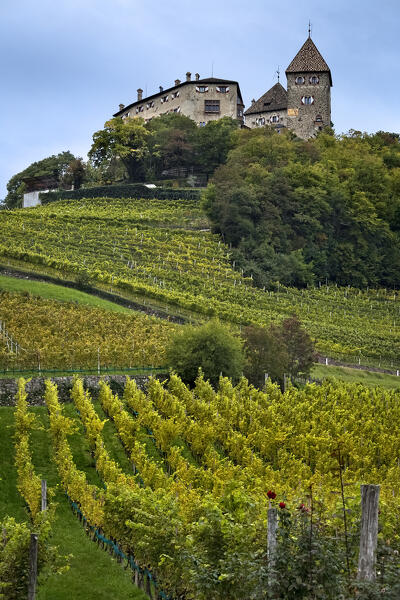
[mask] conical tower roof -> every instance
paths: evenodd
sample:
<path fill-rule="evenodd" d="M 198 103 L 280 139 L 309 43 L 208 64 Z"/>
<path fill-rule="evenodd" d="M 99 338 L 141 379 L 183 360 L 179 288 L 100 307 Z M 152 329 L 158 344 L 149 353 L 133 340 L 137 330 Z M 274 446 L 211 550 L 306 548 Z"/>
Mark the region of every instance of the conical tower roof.
<path fill-rule="evenodd" d="M 287 107 L 287 92 L 283 86 L 278 82 L 263 95 L 246 110 L 244 114 L 246 115 L 265 112 L 286 109 Z"/>
<path fill-rule="evenodd" d="M 311 72 L 328 72 L 329 74 L 331 86 L 332 84 L 332 79 L 329 67 L 312 40 L 309 36 L 286 70 L 286 73 Z"/>

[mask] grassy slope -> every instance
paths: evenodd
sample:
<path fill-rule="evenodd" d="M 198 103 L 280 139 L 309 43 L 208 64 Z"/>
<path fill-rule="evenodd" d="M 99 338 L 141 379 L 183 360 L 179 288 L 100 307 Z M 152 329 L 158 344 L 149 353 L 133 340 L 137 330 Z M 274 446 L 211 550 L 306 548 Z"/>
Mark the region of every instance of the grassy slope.
<path fill-rule="evenodd" d="M 81 304 L 115 312 L 127 314 L 132 314 L 132 310 L 114 303 L 80 291 L 58 285 L 42 282 L 32 281 L 25 279 L 16 278 L 0 275 L 0 290 L 4 290 L 10 292 L 26 292 L 32 295 L 41 297 L 47 299 L 55 300 L 63 302 L 74 302 Z"/>
<path fill-rule="evenodd" d="M 86 537 L 82 527 L 69 508 L 69 504 L 61 489 L 57 487 L 56 500 L 58 504 L 54 532 L 53 543 L 59 546 L 60 554 L 72 554 L 69 571 L 61 576 L 57 575 L 51 576 L 39 589 L 36 600 L 67 600 L 74 599 L 97 600 L 108 600 L 113 597 L 122 600 L 145 600 L 146 596 L 131 584 L 130 573 L 126 571 L 112 558 Z M 0 465 L 0 517 L 9 514 L 21 520 L 25 520 L 26 516 L 22 501 L 16 489 L 15 471 L 13 463 L 13 409 L 8 407 L 0 407 L 0 450 L 2 458 Z M 35 407 L 34 411 L 45 428 L 34 432 L 31 445 L 36 470 L 52 487 L 59 484 L 56 468 L 51 458 L 51 442 L 47 431 L 48 419 L 45 407 Z M 82 436 L 77 435 L 70 438 L 78 468 L 86 470 L 91 481 L 98 483 L 97 475 L 93 468 Z M 72 406 L 68 406 L 65 414 L 73 414 L 74 410 Z"/>
<path fill-rule="evenodd" d="M 311 373 L 311 377 L 317 379 L 323 379 L 329 377 L 335 377 L 336 379 L 350 383 L 361 383 L 366 386 L 373 387 L 379 386 L 388 389 L 400 389 L 400 377 L 398 377 L 384 373 L 379 373 L 346 367 L 330 366 L 326 366 L 318 364 L 314 366 Z"/>

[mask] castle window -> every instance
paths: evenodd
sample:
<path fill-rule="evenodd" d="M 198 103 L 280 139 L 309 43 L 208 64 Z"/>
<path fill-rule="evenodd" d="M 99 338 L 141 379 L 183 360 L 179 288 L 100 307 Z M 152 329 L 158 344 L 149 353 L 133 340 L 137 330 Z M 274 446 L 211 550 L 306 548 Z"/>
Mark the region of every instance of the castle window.
<path fill-rule="evenodd" d="M 304 84 L 305 82 L 305 78 L 301 76 L 298 76 L 297 78 L 296 76 L 295 83 L 301 85 L 299 84 Z"/>
<path fill-rule="evenodd" d="M 199 126 L 202 127 L 206 125 L 206 122 L 199 122 Z"/>
<path fill-rule="evenodd" d="M 315 119 L 316 122 L 322 122 L 322 116 L 318 114 Z"/>
<path fill-rule="evenodd" d="M 303 105 L 309 105 L 313 104 L 314 100 L 315 99 L 311 96 L 303 96 L 301 100 Z"/>
<path fill-rule="evenodd" d="M 144 108 L 144 106 L 141 106 L 136 108 L 136 113 L 143 112 Z"/>
<path fill-rule="evenodd" d="M 154 106 L 154 101 L 150 101 L 152 102 L 148 102 L 146 106 L 147 109 L 155 107 Z"/>
<path fill-rule="evenodd" d="M 208 86 L 196 86 L 196 91 L 200 93 L 204 93 L 208 92 Z"/>
<path fill-rule="evenodd" d="M 312 84 L 318 84 L 319 82 L 319 77 L 314 75 L 315 76 L 310 76 L 309 81 Z"/>
<path fill-rule="evenodd" d="M 179 90 L 175 92 L 174 91 L 171 95 L 171 98 L 174 99 L 180 96 L 180 94 Z"/>
<path fill-rule="evenodd" d="M 220 101 L 218 100 L 205 100 L 205 112 L 208 113 L 219 113 L 220 111 Z"/>
<path fill-rule="evenodd" d="M 270 117 L 270 122 L 273 123 L 278 123 L 279 121 L 279 117 L 278 115 L 274 115 Z"/>
<path fill-rule="evenodd" d="M 265 125 L 265 118 L 263 117 L 261 117 L 256 119 L 256 125 L 261 126 Z"/>
<path fill-rule="evenodd" d="M 175 108 L 174 107 L 173 112 L 177 113 L 180 112 L 180 107 L 179 106 Z"/>
<path fill-rule="evenodd" d="M 217 86 L 216 89 L 217 92 L 220 93 L 228 93 L 229 91 L 229 87 L 225 86 Z"/>
<path fill-rule="evenodd" d="M 168 101 L 168 95 L 165 96 L 161 98 L 161 103 L 169 102 Z"/>
<path fill-rule="evenodd" d="M 242 117 L 243 115 L 243 111 L 242 109 L 238 109 L 237 111 L 237 115 L 238 117 Z"/>

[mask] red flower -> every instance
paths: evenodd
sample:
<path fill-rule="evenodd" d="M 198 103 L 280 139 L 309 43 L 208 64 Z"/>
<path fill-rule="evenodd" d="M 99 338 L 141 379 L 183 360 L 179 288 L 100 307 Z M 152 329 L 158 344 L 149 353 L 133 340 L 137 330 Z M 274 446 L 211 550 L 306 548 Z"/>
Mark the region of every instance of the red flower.
<path fill-rule="evenodd" d="M 298 510 L 304 511 L 306 507 L 305 506 L 302 502 L 298 507 Z"/>
<path fill-rule="evenodd" d="M 279 506 L 281 509 L 285 509 L 286 507 L 286 506 L 285 502 L 281 502 L 280 501 Z"/>
<path fill-rule="evenodd" d="M 268 498 L 273 499 L 277 498 L 276 497 L 276 493 L 270 490 L 267 493 Z"/>

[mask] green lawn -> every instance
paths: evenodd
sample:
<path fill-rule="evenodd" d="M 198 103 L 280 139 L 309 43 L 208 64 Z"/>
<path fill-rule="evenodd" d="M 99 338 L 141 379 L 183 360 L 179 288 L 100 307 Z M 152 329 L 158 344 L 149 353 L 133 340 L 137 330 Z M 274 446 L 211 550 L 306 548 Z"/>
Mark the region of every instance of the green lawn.
<path fill-rule="evenodd" d="M 318 364 L 314 366 L 311 372 L 311 377 L 317 379 L 323 379 L 329 377 L 333 377 L 346 382 L 356 383 L 358 382 L 370 387 L 380 386 L 389 389 L 400 389 L 400 377 L 383 373 L 368 371 L 346 367 L 328 366 Z"/>
<path fill-rule="evenodd" d="M 72 554 L 69 571 L 65 574 L 52 576 L 39 586 L 36 600 L 108 600 L 113 597 L 122 600 L 144 600 L 148 597 L 131 583 L 131 573 L 125 570 L 108 554 L 102 550 L 85 535 L 83 528 L 70 509 L 68 500 L 60 487 L 55 465 L 51 458 L 52 452 L 51 440 L 48 434 L 48 417 L 45 407 L 32 408 L 44 429 L 35 431 L 32 436 L 31 446 L 36 472 L 48 481 L 49 486 L 57 486 L 55 501 L 58 503 L 52 543 L 59 547 L 60 554 L 67 555 Z M 13 431 L 13 409 L 9 407 L 0 407 L 0 451 L 1 455 L 0 468 L 0 518 L 7 514 L 21 520 L 27 520 L 23 502 L 16 489 L 16 473 L 14 468 Z M 74 435 L 70 440 L 77 466 L 86 471 L 91 482 L 98 483 L 99 479 L 94 469 L 82 435 Z M 69 404 L 66 413 L 74 415 L 74 408 Z"/>
<path fill-rule="evenodd" d="M 34 296 L 42 297 L 46 299 L 55 300 L 62 302 L 74 302 L 81 304 L 115 312 L 128 314 L 132 314 L 132 310 L 114 303 L 86 293 L 70 288 L 54 284 L 0 275 L 0 290 L 4 290 L 8 292 L 28 293 Z"/>

